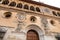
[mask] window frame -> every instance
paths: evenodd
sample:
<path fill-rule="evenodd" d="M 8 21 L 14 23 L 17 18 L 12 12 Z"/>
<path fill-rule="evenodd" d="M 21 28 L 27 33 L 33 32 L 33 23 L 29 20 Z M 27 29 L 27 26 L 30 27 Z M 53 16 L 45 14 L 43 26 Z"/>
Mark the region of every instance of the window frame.
<path fill-rule="evenodd" d="M 29 9 L 29 7 L 26 3 L 24 6 L 24 9 Z"/>
<path fill-rule="evenodd" d="M 14 6 L 12 7 L 16 6 L 16 2 L 12 1 L 14 2 L 10 2 L 9 6 Z"/>
<path fill-rule="evenodd" d="M 52 11 L 53 15 L 56 16 L 57 16 L 56 12 L 54 11 Z"/>
<path fill-rule="evenodd" d="M 17 6 L 19 8 L 23 8 L 23 7 L 22 3 L 18 3 Z"/>
<path fill-rule="evenodd" d="M 9 0 L 6 0 L 2 1 L 2 4 L 7 5 L 9 4 Z"/>
<path fill-rule="evenodd" d="M 40 8 L 38 7 L 36 7 L 36 11 L 39 12 L 40 12 Z"/>
<path fill-rule="evenodd" d="M 30 10 L 35 11 L 35 10 L 34 6 L 30 6 Z"/>

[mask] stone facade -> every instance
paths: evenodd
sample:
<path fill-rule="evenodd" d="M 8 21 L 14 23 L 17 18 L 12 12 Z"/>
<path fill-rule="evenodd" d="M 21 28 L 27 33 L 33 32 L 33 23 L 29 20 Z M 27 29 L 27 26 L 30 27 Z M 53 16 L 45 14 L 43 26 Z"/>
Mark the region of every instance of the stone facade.
<path fill-rule="evenodd" d="M 19 0 L 9 0 L 9 2 L 7 1 L 8 3 L 4 3 L 4 1 L 3 0 L 2 1 L 0 1 L 0 36 L 1 34 L 5 36 L 2 36 L 2 39 L 1 40 L 27 40 L 27 34 L 29 30 L 35 30 L 38 34 L 39 35 L 39 40 L 59 40 L 56 38 L 57 35 L 60 35 L 60 21 L 59 20 L 60 20 L 60 17 L 58 16 L 53 15 L 52 11 L 55 11 L 55 12 L 60 12 L 59 10 L 52 9 L 47 7 L 49 7 L 41 6 L 41 5 L 31 4 L 31 3 L 28 3 L 23 1 L 19 1 Z M 26 9 L 23 8 L 24 6 L 22 6 L 22 8 L 19 8 L 21 5 L 17 7 L 16 6 L 14 7 L 14 5 L 15 3 L 14 3 L 10 5 L 11 2 L 16 2 L 16 4 L 21 3 L 24 5 L 26 4 L 30 6 L 33 6 L 33 7 L 39 7 L 39 9 L 37 9 L 36 11 L 33 10 L 33 8 L 31 10 L 27 10 L 28 8 L 26 7 Z M 55 13 L 58 14 L 58 13 Z M 2 3 L 3 2 L 3 3 Z M 10 2 L 10 3 L 9 2 Z M 9 3 L 9 4 L 8 3 Z M 8 5 L 7 5 L 8 4 Z M 10 6 L 9 5 L 10 5 Z M 30 8 L 29 8 L 30 9 Z M 40 10 L 39 10 L 40 9 Z M 40 11 L 40 12 L 39 12 Z M 1 32 L 2 31 L 2 32 Z M 5 32 L 5 33 L 4 33 Z"/>

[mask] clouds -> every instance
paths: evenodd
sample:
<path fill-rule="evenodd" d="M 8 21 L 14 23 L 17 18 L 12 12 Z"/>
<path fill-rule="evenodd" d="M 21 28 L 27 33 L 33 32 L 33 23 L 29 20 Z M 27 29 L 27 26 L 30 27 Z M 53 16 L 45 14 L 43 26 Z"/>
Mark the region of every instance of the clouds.
<path fill-rule="evenodd" d="M 33 0 L 38 2 L 39 2 L 39 1 L 49 5 L 55 6 L 60 8 L 60 0 Z"/>

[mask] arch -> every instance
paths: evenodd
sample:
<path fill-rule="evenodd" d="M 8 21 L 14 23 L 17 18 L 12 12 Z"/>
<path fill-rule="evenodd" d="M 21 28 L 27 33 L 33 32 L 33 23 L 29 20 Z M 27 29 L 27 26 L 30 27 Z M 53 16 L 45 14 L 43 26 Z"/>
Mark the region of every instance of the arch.
<path fill-rule="evenodd" d="M 24 6 L 24 9 L 29 9 L 29 7 L 26 3 Z"/>
<path fill-rule="evenodd" d="M 30 19 L 31 22 L 36 22 L 37 18 L 35 16 L 31 16 Z"/>
<path fill-rule="evenodd" d="M 57 15 L 60 16 L 60 13 L 58 12 L 57 11 Z"/>
<path fill-rule="evenodd" d="M 29 25 L 26 27 L 27 31 L 31 29 L 33 29 L 37 31 L 39 30 L 43 32 L 43 31 L 39 26 L 32 24 L 30 25 Z"/>
<path fill-rule="evenodd" d="M 8 5 L 9 1 L 10 0 L 4 0 L 2 3 L 2 4 L 7 5 Z"/>
<path fill-rule="evenodd" d="M 18 3 L 17 6 L 18 8 L 22 8 L 23 7 L 22 3 Z"/>
<path fill-rule="evenodd" d="M 40 12 L 40 11 L 39 7 L 36 7 L 36 11 L 39 12 Z"/>
<path fill-rule="evenodd" d="M 44 32 L 43 31 L 39 26 L 35 25 L 31 24 L 33 25 L 29 25 L 25 28 L 24 33 L 26 33 L 27 36 L 27 32 L 30 30 L 34 30 L 38 33 L 39 37 L 39 40 L 43 40 L 44 38 Z M 26 38 L 27 40 L 27 37 Z"/>
<path fill-rule="evenodd" d="M 16 6 L 16 2 L 12 2 L 8 5 L 11 6 Z"/>
<path fill-rule="evenodd" d="M 27 40 L 39 40 L 39 36 L 37 32 L 34 30 L 32 29 L 28 31 L 27 34 Z"/>
<path fill-rule="evenodd" d="M 52 11 L 53 15 L 57 16 L 56 12 Z"/>
<path fill-rule="evenodd" d="M 35 11 L 35 8 L 32 6 L 30 6 L 30 10 Z"/>

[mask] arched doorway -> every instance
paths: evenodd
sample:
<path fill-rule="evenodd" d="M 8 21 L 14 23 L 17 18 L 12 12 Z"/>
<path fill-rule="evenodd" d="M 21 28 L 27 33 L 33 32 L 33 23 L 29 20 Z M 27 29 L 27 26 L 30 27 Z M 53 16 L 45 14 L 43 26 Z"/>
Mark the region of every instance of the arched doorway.
<path fill-rule="evenodd" d="M 34 30 L 29 30 L 27 33 L 27 40 L 39 40 L 39 36 L 37 32 Z"/>

